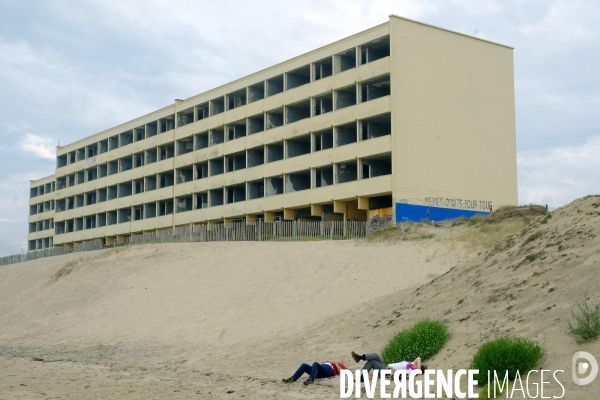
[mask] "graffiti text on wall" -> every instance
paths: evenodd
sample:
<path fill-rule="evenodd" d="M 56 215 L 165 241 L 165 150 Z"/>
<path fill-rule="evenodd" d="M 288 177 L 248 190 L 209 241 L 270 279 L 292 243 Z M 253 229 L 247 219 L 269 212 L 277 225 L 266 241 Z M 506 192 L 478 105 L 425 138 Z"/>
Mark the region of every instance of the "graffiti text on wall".
<path fill-rule="evenodd" d="M 486 201 L 471 199 L 450 198 L 436 197 L 425 197 L 425 204 L 433 206 L 446 207 L 458 208 L 467 209 L 471 209 L 490 210 L 492 206 L 492 201 Z"/>

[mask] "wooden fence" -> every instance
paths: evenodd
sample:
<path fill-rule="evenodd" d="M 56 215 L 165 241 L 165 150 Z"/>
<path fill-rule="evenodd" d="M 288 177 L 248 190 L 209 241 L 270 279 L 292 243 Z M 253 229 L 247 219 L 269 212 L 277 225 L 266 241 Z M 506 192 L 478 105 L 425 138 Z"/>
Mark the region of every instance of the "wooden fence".
<path fill-rule="evenodd" d="M 254 224 L 247 224 L 245 222 L 191 225 L 130 236 L 125 241 L 114 245 L 132 245 L 157 243 L 212 242 L 263 241 L 300 241 L 323 240 L 342 240 L 362 238 L 366 237 L 372 229 L 368 221 L 287 221 L 267 222 L 259 221 Z M 15 255 L 0 258 L 0 266 L 23 262 L 41 258 L 78 252 L 98 250 L 103 248 L 101 240 L 96 239 L 89 241 L 75 244 L 73 249 L 63 246 L 31 251 L 23 255 Z"/>

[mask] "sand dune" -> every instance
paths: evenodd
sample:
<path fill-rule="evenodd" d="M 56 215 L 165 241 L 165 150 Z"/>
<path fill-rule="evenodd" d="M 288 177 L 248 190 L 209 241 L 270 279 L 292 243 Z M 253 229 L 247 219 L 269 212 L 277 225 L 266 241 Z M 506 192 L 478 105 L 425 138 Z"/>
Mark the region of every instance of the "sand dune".
<path fill-rule="evenodd" d="M 581 349 L 600 356 L 600 341 L 580 346 L 566 333 L 566 324 L 576 298 L 587 289 L 594 301 L 600 301 L 598 271 L 600 264 L 600 198 L 591 196 L 554 211 L 545 224 L 531 219 L 526 227 L 485 252 L 460 239 L 479 227 L 467 225 L 418 228 L 435 235 L 432 239 L 378 242 L 220 243 L 149 245 L 56 257 L 0 268 L 0 399 L 92 398 L 96 399 L 281 398 L 316 399 L 339 398 L 339 381 L 331 380 L 311 386 L 282 384 L 279 379 L 289 376 L 300 363 L 343 357 L 351 366 L 349 351 L 378 351 L 395 332 L 426 316 L 447 321 L 454 335 L 445 350 L 427 362 L 438 369 L 466 368 L 479 343 L 509 333 L 536 339 L 548 352 L 540 368 L 565 370 L 564 381 L 569 399 L 593 399 L 600 388 L 598 381 L 580 388 L 570 380 L 571 355 Z"/>

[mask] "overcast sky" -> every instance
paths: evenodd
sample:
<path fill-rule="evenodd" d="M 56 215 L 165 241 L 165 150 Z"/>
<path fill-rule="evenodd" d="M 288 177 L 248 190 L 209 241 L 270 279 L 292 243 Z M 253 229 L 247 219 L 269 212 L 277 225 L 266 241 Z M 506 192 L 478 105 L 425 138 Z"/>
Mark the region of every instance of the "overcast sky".
<path fill-rule="evenodd" d="M 462 0 L 444 1 L 311 0 L 167 1 L 132 0 L 20 1 L 0 0 L 0 223 L 0 256 L 17 253 L 26 248 L 29 181 L 54 173 L 56 143 L 67 144 L 173 103 L 174 98 L 187 98 L 386 21 L 392 13 L 505 44 L 514 48 L 519 182 L 519 202 L 561 206 L 581 196 L 600 192 L 600 26 L 600 1 L 551 1 Z"/>

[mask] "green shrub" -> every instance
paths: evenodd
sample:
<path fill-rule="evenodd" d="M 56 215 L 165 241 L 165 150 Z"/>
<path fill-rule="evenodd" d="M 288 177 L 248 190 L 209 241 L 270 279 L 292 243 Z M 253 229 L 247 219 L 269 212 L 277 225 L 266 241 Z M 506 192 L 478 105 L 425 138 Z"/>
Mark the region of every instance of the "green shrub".
<path fill-rule="evenodd" d="M 418 357 L 425 359 L 429 358 L 436 354 L 440 351 L 451 336 L 446 325 L 441 321 L 426 319 L 418 322 L 411 328 L 403 330 L 396 334 L 382 351 L 381 356 L 384 362 L 388 364 L 403 361 L 412 361 Z"/>
<path fill-rule="evenodd" d="M 572 314 L 575 319 L 574 323 L 568 322 L 568 331 L 570 335 L 574 337 L 578 344 L 593 340 L 600 336 L 600 304 L 597 304 L 593 307 L 588 304 L 590 298 L 586 293 L 581 301 L 577 305 L 577 310 L 572 309 Z"/>
<path fill-rule="evenodd" d="M 503 378 L 508 370 L 509 379 L 514 381 L 517 371 L 522 375 L 534 368 L 543 355 L 543 350 L 535 341 L 517 337 L 502 337 L 482 345 L 474 356 L 470 368 L 479 370 L 479 374 L 475 376 L 481 386 L 487 381 L 488 371 L 493 378 L 493 371 Z"/>

